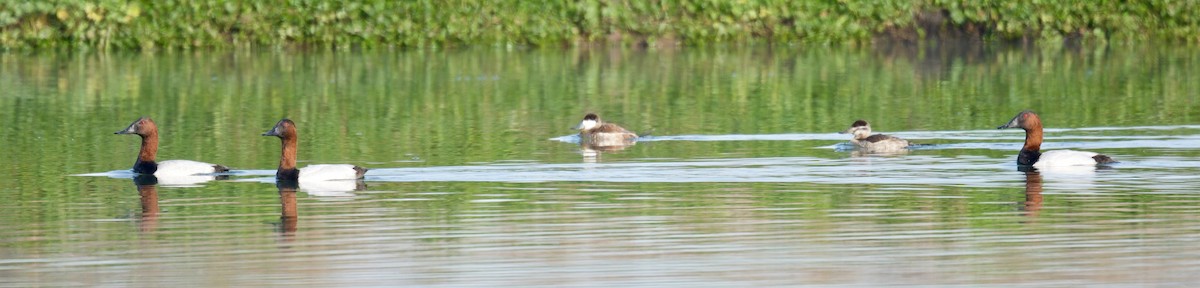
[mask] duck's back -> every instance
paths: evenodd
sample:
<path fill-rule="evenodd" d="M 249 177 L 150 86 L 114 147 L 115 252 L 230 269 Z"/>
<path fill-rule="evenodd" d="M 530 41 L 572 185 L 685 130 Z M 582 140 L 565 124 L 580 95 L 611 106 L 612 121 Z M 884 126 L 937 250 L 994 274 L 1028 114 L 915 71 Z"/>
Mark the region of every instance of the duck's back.
<path fill-rule="evenodd" d="M 1095 157 L 1100 154 L 1095 152 L 1066 150 L 1055 150 L 1042 153 L 1037 162 L 1032 165 L 1036 167 L 1069 166 L 1085 166 L 1089 165 L 1093 166 L 1099 163 Z"/>
<path fill-rule="evenodd" d="M 618 126 L 615 124 L 603 124 L 583 133 L 582 132 L 582 137 L 590 139 L 621 140 L 637 139 L 637 134 L 630 132 L 623 127 Z"/>
<path fill-rule="evenodd" d="M 624 145 L 629 145 L 631 141 L 635 141 L 638 137 L 637 134 L 631 132 L 617 125 L 608 123 L 604 123 L 596 128 L 581 134 L 582 140 L 587 144 L 603 146 Z"/>
<path fill-rule="evenodd" d="M 187 160 L 168 160 L 157 163 L 157 169 L 154 174 L 157 176 L 184 176 L 200 174 L 208 174 L 227 171 L 228 169 L 223 166 L 209 163 Z"/>
<path fill-rule="evenodd" d="M 299 176 L 299 181 L 314 181 L 337 180 L 352 180 L 361 178 L 365 172 L 367 170 L 350 164 L 320 164 L 318 165 L 310 165 L 300 169 Z"/>
<path fill-rule="evenodd" d="M 908 141 L 897 137 L 881 134 L 875 134 L 856 142 L 856 144 L 863 148 L 871 150 L 879 150 L 883 151 L 908 149 L 907 148 L 910 144 Z"/>
<path fill-rule="evenodd" d="M 590 133 L 595 134 L 613 134 L 632 135 L 633 138 L 637 135 L 617 125 L 609 123 L 605 123 L 591 130 Z"/>

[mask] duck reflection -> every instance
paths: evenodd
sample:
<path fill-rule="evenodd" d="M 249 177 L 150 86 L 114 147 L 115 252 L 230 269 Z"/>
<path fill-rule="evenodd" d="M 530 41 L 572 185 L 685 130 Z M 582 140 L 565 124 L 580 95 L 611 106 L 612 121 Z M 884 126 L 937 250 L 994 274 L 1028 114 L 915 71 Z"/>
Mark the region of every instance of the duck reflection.
<path fill-rule="evenodd" d="M 281 211 L 279 231 L 282 241 L 286 242 L 290 242 L 294 241 L 298 223 L 298 217 L 296 193 L 300 184 L 295 181 L 278 181 L 276 185 L 278 189 L 281 206 Z"/>
<path fill-rule="evenodd" d="M 861 158 L 874 156 L 893 157 L 904 156 L 909 154 L 910 150 L 906 149 L 903 149 L 891 151 L 877 151 L 856 149 L 850 151 L 850 156 L 853 158 Z"/>
<path fill-rule="evenodd" d="M 361 179 L 355 180 L 338 180 L 316 181 L 299 181 L 298 183 L 295 181 L 286 185 L 297 185 L 292 187 L 294 191 L 296 187 L 301 191 L 313 196 L 320 197 L 351 197 L 355 196 L 355 191 L 365 191 L 366 187 L 365 182 Z M 277 187 L 279 185 L 277 181 Z"/>
<path fill-rule="evenodd" d="M 1043 189 L 1043 176 L 1035 169 L 1025 169 L 1021 170 L 1025 173 L 1025 200 L 1021 208 L 1025 213 L 1026 216 L 1033 218 L 1037 217 L 1039 211 L 1042 207 L 1043 201 L 1043 197 L 1042 193 Z"/>
<path fill-rule="evenodd" d="M 174 175 L 157 177 L 157 184 L 166 187 L 201 187 L 204 183 L 216 180 L 225 180 L 229 179 L 229 176 L 224 174 L 220 175 L 211 174 L 207 175 L 202 174 L 200 175 Z M 147 176 L 156 177 L 152 175 Z"/>
<path fill-rule="evenodd" d="M 133 178 L 134 183 L 140 196 L 141 208 L 141 212 L 139 224 L 139 231 L 143 233 L 155 231 L 158 225 L 158 219 L 160 212 L 158 200 L 157 187 L 158 179 L 153 175 L 145 174 L 141 174 Z"/>
<path fill-rule="evenodd" d="M 632 146 L 637 142 L 631 141 L 624 145 L 596 145 L 592 143 L 580 143 L 580 154 L 582 155 L 584 163 L 597 163 L 601 157 L 602 154 L 608 152 L 618 152 L 626 149 Z"/>

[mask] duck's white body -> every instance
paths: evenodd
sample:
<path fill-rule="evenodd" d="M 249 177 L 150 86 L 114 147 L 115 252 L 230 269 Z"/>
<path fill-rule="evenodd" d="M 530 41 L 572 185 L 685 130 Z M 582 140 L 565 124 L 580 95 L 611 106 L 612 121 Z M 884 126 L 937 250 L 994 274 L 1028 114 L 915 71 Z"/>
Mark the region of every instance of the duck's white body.
<path fill-rule="evenodd" d="M 1098 164 L 1097 160 L 1094 157 L 1099 154 L 1095 152 L 1067 150 L 1055 150 L 1042 153 L 1038 161 L 1032 165 L 1036 168 L 1052 167 L 1073 166 L 1094 166 Z"/>
<path fill-rule="evenodd" d="M 180 176 L 188 176 L 200 174 L 210 174 L 218 172 L 216 168 L 219 165 L 208 163 L 189 160 L 166 160 L 168 161 L 157 162 L 158 169 L 152 174 L 159 177 Z"/>
<path fill-rule="evenodd" d="M 355 170 L 355 165 L 347 164 L 320 164 L 316 165 L 310 165 L 299 169 L 299 181 L 306 182 L 336 180 L 354 180 L 359 178 L 359 171 Z"/>

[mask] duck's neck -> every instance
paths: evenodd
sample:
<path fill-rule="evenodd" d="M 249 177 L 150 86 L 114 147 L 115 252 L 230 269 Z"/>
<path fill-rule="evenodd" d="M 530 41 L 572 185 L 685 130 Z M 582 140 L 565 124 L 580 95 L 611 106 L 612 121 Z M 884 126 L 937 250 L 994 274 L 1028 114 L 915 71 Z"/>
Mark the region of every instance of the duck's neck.
<path fill-rule="evenodd" d="M 1040 146 L 1043 140 L 1043 132 L 1041 127 L 1034 127 L 1030 129 L 1025 129 L 1026 133 L 1026 138 L 1025 143 L 1019 155 L 1018 160 L 1018 165 L 1031 165 L 1035 163 L 1039 160 L 1041 154 L 1040 151 Z"/>
<path fill-rule="evenodd" d="M 1036 127 L 1032 129 L 1026 129 L 1026 139 L 1022 150 L 1033 151 L 1040 151 L 1040 146 L 1043 141 L 1043 132 L 1041 127 Z"/>
<path fill-rule="evenodd" d="M 298 171 L 296 168 L 297 141 L 296 137 L 286 137 L 282 139 L 282 152 L 277 174 L 277 179 L 292 180 L 298 179 Z"/>
<path fill-rule="evenodd" d="M 135 173 L 152 174 L 156 171 L 157 166 L 155 161 L 159 140 L 156 132 L 152 132 L 145 135 L 141 135 L 142 141 L 141 148 L 133 169 Z"/>

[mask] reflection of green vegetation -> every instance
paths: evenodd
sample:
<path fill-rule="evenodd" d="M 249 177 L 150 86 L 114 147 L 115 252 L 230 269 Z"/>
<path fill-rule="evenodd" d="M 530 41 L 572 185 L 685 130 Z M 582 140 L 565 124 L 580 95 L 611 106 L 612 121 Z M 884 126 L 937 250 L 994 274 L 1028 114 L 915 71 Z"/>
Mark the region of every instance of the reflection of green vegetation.
<path fill-rule="evenodd" d="M 655 135 L 714 134 L 832 133 L 858 118 L 870 119 L 880 131 L 992 129 L 1024 108 L 1038 109 L 1050 127 L 1195 124 L 1199 116 L 1196 75 L 1200 60 L 1195 53 L 1158 46 L 1088 50 L 930 46 L 914 49 L 891 47 L 845 51 L 821 48 L 725 50 L 693 49 L 679 51 L 591 50 L 510 52 L 490 50 L 283 54 L 236 51 L 227 53 L 79 54 L 0 54 L 0 147 L 19 153 L 0 153 L 0 204 L 11 212 L 0 217 L 0 225 L 43 226 L 29 241 L 55 241 L 78 231 L 68 225 L 130 225 L 97 222 L 138 211 L 137 195 L 128 180 L 63 176 L 67 174 L 129 169 L 139 144 L 135 137 L 111 135 L 142 114 L 156 118 L 162 130 L 161 158 L 210 161 L 241 169 L 273 169 L 278 158 L 278 139 L 258 136 L 282 116 L 292 117 L 301 128 L 300 160 L 310 163 L 356 163 L 370 168 L 455 165 L 512 160 L 564 163 L 580 162 L 574 145 L 545 140 L 566 134 L 587 110 L 637 131 L 654 130 Z M 908 223 L 926 221 L 965 227 L 1016 225 L 1020 188 L 920 187 L 929 193 L 904 191 L 882 196 L 876 191 L 896 187 L 781 183 L 656 183 L 612 184 L 620 192 L 584 191 L 597 183 L 371 183 L 366 198 L 428 198 L 432 201 L 353 201 L 327 205 L 302 195 L 300 229 L 319 222 L 311 219 L 385 206 L 381 213 L 408 213 L 418 223 L 455 223 L 480 210 L 494 214 L 553 211 L 588 211 L 582 217 L 658 216 L 684 222 L 773 219 L 812 220 L 814 226 L 835 226 L 851 222 Z M 272 233 L 266 224 L 277 220 L 278 198 L 270 184 L 218 183 L 202 188 L 160 189 L 164 212 L 160 230 L 197 238 L 229 227 L 190 227 L 177 221 L 207 222 L 214 217 L 229 217 L 238 233 Z M 783 157 L 838 158 L 846 154 L 815 148 L 841 141 L 810 141 L 646 142 L 617 153 L 604 153 L 601 162 L 642 158 Z M 1012 157 L 1013 151 L 926 150 L 913 155 Z M 1071 196 L 1047 195 L 1044 217 L 1085 204 L 1060 200 Z M 831 215 L 831 211 L 864 208 L 892 209 L 868 218 Z M 1159 153 L 1140 149 L 1106 149 L 1126 156 Z M 613 205 L 612 209 L 578 209 L 577 203 Z M 520 199 L 513 202 L 475 203 L 484 198 Z M 634 193 L 650 193 L 659 199 L 628 199 Z M 80 203 L 95 203 L 99 209 L 79 211 Z M 500 188 L 558 188 L 550 192 Z M 1181 156 L 1197 156 L 1193 151 L 1170 151 Z M 410 195 L 421 192 L 448 192 L 443 195 Z M 123 240 L 135 235 L 103 235 Z M 425 162 L 405 163 L 415 156 Z"/>
<path fill-rule="evenodd" d="M 1113 210 L 1124 206 L 1134 213 L 1172 213 L 1159 208 L 1179 205 L 1152 195 L 1130 195 L 1108 202 L 1072 195 L 1046 195 L 1047 209 L 1034 219 L 1020 210 L 1024 196 L 1022 188 L 963 188 L 949 187 L 891 190 L 910 187 L 869 185 L 836 185 L 799 183 L 549 183 L 424 182 L 418 183 L 374 183 L 355 200 L 316 197 L 299 193 L 300 238 L 342 238 L 375 229 L 415 232 L 423 243 L 455 242 L 495 226 L 521 227 L 525 231 L 573 231 L 582 234 L 639 226 L 707 233 L 793 229 L 796 234 L 835 236 L 859 225 L 894 230 L 956 230 L 986 228 L 1021 234 L 1054 231 L 1052 226 L 1029 226 L 1029 222 L 1061 223 L 1084 220 L 1103 221 L 1129 216 Z M 213 183 L 203 188 L 159 188 L 161 213 L 153 230 L 139 232 L 139 199 L 133 185 L 124 180 L 79 177 L 63 181 L 62 185 L 79 188 L 39 201 L 10 201 L 1 234 L 7 239 L 0 247 L 59 253 L 96 253 L 90 242 L 102 242 L 101 249 L 123 250 L 131 248 L 116 244 L 138 241 L 145 246 L 204 245 L 191 249 L 236 250 L 272 245 L 281 206 L 272 186 L 258 183 Z M 1014 179 L 1013 187 L 1024 186 Z M 93 205 L 99 209 L 79 209 Z"/>
<path fill-rule="evenodd" d="M 876 36 L 909 38 L 949 32 L 1000 39 L 1035 38 L 1059 40 L 1065 37 L 1141 40 L 1153 37 L 1195 42 L 1200 32 L 1200 4 L 1195 1 L 1162 1 L 1138 2 L 1108 1 L 975 1 L 932 0 L 908 1 L 718 1 L 708 0 L 530 1 L 508 0 L 470 1 L 276 1 L 159 1 L 61 0 L 53 1 L 11 1 L 0 3 L 0 47 L 86 46 L 139 48 L 274 45 L 304 44 L 333 47 L 368 46 L 434 46 L 470 43 L 555 45 L 581 40 L 615 39 L 624 42 L 644 42 L 655 45 L 682 42 L 694 46 L 713 41 L 741 41 L 758 38 L 780 41 L 833 42 L 862 42 Z"/>
<path fill-rule="evenodd" d="M 1193 53 L 1162 48 L 1119 48 L 1079 51 L 974 48 L 926 47 L 922 50 L 886 49 L 839 52 L 818 48 L 790 51 L 766 49 L 737 52 L 714 50 L 655 52 L 587 50 L 569 52 L 543 51 L 519 52 L 481 51 L 281 55 L 240 52 L 213 54 L 0 55 L 0 97 L 6 123 L 0 131 L 2 145 L 25 153 L 5 153 L 0 169 L 33 169 L 40 173 L 9 171 L 9 175 L 41 177 L 129 168 L 136 154 L 137 138 L 111 134 L 142 114 L 154 117 L 163 129 L 159 158 L 209 161 L 243 169 L 273 169 L 278 159 L 279 140 L 258 136 L 282 116 L 296 119 L 302 136 L 300 159 L 312 163 L 351 162 L 370 167 L 459 164 L 503 160 L 580 161 L 571 144 L 544 140 L 572 133 L 568 128 L 589 110 L 637 131 L 653 130 L 655 135 L 718 134 L 829 133 L 840 130 L 857 118 L 869 119 L 878 131 L 990 129 L 1024 109 L 1040 109 L 1049 128 L 1069 127 L 1192 124 L 1200 117 L 1195 91 L 1200 91 L 1200 83 L 1189 81 L 1200 61 Z M 829 145 L 835 141 L 648 142 L 602 157 L 607 161 L 645 157 L 697 158 L 725 155 L 837 157 L 835 152 L 810 147 Z M 416 157 L 426 162 L 416 164 L 396 163 Z"/>

